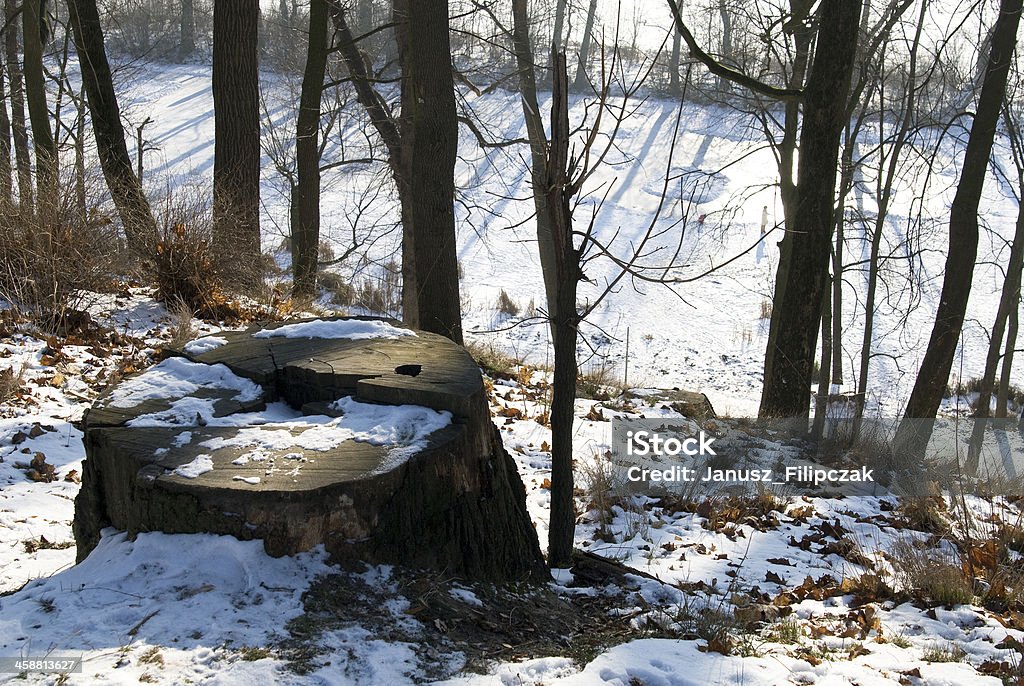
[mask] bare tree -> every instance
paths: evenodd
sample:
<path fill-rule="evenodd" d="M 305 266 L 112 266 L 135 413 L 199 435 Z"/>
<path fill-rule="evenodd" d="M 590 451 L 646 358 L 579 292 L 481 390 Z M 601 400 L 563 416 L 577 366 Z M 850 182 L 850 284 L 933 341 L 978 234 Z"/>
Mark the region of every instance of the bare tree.
<path fill-rule="evenodd" d="M 33 144 L 36 160 L 36 174 L 40 209 L 54 209 L 57 201 L 58 162 L 57 151 L 52 132 L 46 92 L 43 64 L 43 44 L 48 38 L 48 30 L 41 14 L 44 5 L 38 2 L 22 2 L 22 17 L 25 91 L 32 131 Z"/>
<path fill-rule="evenodd" d="M 388 164 L 399 191 L 403 230 L 402 252 L 403 318 L 412 326 L 444 335 L 462 344 L 462 332 L 454 218 L 454 167 L 458 137 L 448 24 L 447 4 L 439 0 L 399 2 L 394 2 L 394 21 L 402 71 L 401 116 L 395 117 L 385 99 L 374 87 L 372 76 L 348 24 L 345 10 L 338 5 L 331 13 L 339 36 L 339 52 L 344 60 L 357 95 L 388 152 Z"/>
<path fill-rule="evenodd" d="M 292 226 L 293 292 L 298 297 L 310 297 L 315 293 L 320 225 L 320 164 L 319 143 L 321 104 L 328 49 L 327 40 L 328 0 L 311 0 L 309 16 L 309 28 L 306 64 L 303 77 L 296 128 L 296 154 L 297 184 L 294 191 L 297 224 Z"/>
<path fill-rule="evenodd" d="M 978 392 L 975 414 L 975 421 L 970 442 L 966 464 L 967 471 L 972 474 L 977 470 L 982 442 L 987 424 L 986 420 L 992 415 L 990 406 L 993 393 L 996 389 L 996 373 L 1001 359 L 1003 364 L 1003 378 L 1008 379 L 1012 358 L 1013 342 L 1006 343 L 1007 356 L 1003 357 L 1004 339 L 1011 316 L 1020 309 L 1022 270 L 1024 266 L 1024 145 L 1019 126 L 1009 105 L 1003 107 L 1003 117 L 1016 170 L 1018 212 L 1014 236 L 1010 245 L 1003 284 L 995 318 L 991 331 L 985 366 Z M 1006 417 L 1005 392 L 1001 401 L 997 398 L 996 416 Z"/>
<path fill-rule="evenodd" d="M 34 206 L 34 194 L 25 110 L 23 74 L 20 66 L 19 25 L 16 21 L 18 9 L 15 0 L 5 0 L 6 29 L 4 38 L 10 90 L 12 132 L 17 172 L 19 206 L 22 213 L 31 214 Z"/>
<path fill-rule="evenodd" d="M 7 208 L 11 207 L 12 193 L 12 178 L 11 155 L 12 149 L 10 116 L 8 110 L 4 82 L 4 73 L 6 69 L 0 63 L 0 203 Z"/>
<path fill-rule="evenodd" d="M 132 162 L 127 149 L 120 111 L 106 54 L 98 10 L 95 0 L 68 0 L 69 14 L 79 61 L 101 168 L 122 222 L 129 247 L 138 254 L 147 254 L 156 239 L 156 224 L 150 205 L 141 185 L 141 178 L 133 172 Z"/>
<path fill-rule="evenodd" d="M 901 454 L 922 455 L 930 433 L 925 424 L 912 420 L 935 417 L 948 381 L 963 323 L 972 283 L 978 242 L 978 210 L 996 129 L 1002 106 L 1022 7 L 1022 0 L 1002 0 L 999 14 L 991 34 L 991 50 L 961 169 L 960 179 L 950 208 L 949 241 L 941 295 L 931 336 L 896 438 L 896 444 Z"/>

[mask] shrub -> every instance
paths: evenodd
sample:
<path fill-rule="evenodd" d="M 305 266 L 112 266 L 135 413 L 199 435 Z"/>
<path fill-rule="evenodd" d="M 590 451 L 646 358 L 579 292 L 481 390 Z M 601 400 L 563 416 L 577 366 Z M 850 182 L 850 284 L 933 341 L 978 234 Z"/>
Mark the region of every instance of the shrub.
<path fill-rule="evenodd" d="M 522 361 L 509 355 L 498 347 L 492 342 L 485 343 L 479 340 L 471 340 L 466 343 L 466 350 L 484 372 L 493 377 L 497 378 L 516 379 L 515 371 Z"/>
<path fill-rule="evenodd" d="M 974 597 L 971 581 L 967 579 L 959 562 L 953 554 L 933 549 L 904 540 L 895 542 L 890 557 L 896 578 L 908 592 L 922 600 L 929 601 L 948 606 L 971 603 Z"/>
<path fill-rule="evenodd" d="M 94 292 L 108 287 L 113 279 L 113 268 L 119 249 L 117 229 L 106 217 L 95 209 L 81 210 L 71 198 L 62 198 L 58 206 L 30 213 L 21 213 L 18 207 L 9 203 L 0 208 L 0 298 L 10 303 L 18 313 L 50 333 L 64 334 L 88 324 L 89 318 L 83 311 Z"/>
<path fill-rule="evenodd" d="M 520 307 L 508 294 L 504 289 L 501 289 L 496 303 L 496 307 L 499 313 L 514 317 L 519 315 L 520 311 Z"/>
<path fill-rule="evenodd" d="M 158 235 L 148 262 L 157 290 L 157 297 L 169 307 L 186 307 L 201 318 L 219 320 L 235 317 L 238 307 L 228 303 L 224 286 L 226 281 L 237 284 L 262 284 L 267 264 L 261 259 L 250 264 L 222 263 L 217 259 L 214 244 L 212 210 L 208 197 L 201 185 L 185 183 L 165 195 L 156 208 Z M 224 243 L 229 245 L 234 242 L 225 237 Z"/>
<path fill-rule="evenodd" d="M 22 386 L 24 382 L 24 365 L 20 365 L 16 371 L 13 366 L 2 369 L 0 369 L 0 402 L 6 402 L 15 397 Z"/>

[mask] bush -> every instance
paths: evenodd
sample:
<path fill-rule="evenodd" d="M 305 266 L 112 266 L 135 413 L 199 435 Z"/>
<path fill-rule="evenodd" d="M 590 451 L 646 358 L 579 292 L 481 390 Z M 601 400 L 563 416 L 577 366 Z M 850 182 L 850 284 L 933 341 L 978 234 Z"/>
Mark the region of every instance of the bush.
<path fill-rule="evenodd" d="M 94 292 L 109 287 L 119 249 L 119 240 L 116 228 L 107 217 L 92 208 L 83 212 L 70 198 L 64 198 L 58 206 L 22 216 L 18 207 L 9 203 L 0 208 L 0 298 L 10 303 L 19 315 L 28 319 L 49 333 L 64 334 L 88 324 L 89 318 L 83 311 Z"/>
<path fill-rule="evenodd" d="M 208 197 L 201 185 L 186 184 L 166 194 L 155 210 L 159 233 L 148 262 L 157 290 L 157 297 L 170 308 L 185 307 L 201 318 L 217 320 L 230 319 L 237 315 L 237 307 L 227 302 L 224 282 L 261 284 L 268 265 L 261 259 L 251 264 L 225 263 L 217 259 L 214 246 L 212 210 Z M 224 242 L 228 245 L 234 243 L 228 237 Z"/>
<path fill-rule="evenodd" d="M 356 292 L 354 301 L 355 305 L 377 314 L 390 315 L 401 310 L 400 268 L 397 263 L 392 261 L 384 265 L 382 275 L 378 278 L 365 278 Z"/>
<path fill-rule="evenodd" d="M 504 289 L 501 289 L 496 302 L 496 307 L 499 313 L 514 317 L 519 315 L 520 311 L 520 307 L 508 294 Z"/>
<path fill-rule="evenodd" d="M 971 603 L 974 599 L 973 589 L 959 562 L 952 554 L 929 548 L 907 541 L 898 541 L 893 547 L 890 557 L 896 578 L 907 592 L 922 600 L 949 606 Z"/>

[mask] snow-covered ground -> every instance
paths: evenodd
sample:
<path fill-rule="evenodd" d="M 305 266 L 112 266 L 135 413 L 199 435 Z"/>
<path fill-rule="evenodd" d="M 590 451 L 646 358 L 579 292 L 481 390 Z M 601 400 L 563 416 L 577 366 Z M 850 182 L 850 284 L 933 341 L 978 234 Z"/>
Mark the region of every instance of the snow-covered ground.
<path fill-rule="evenodd" d="M 71 522 L 84 453 L 76 423 L 100 389 L 119 375 L 147 367 L 170 336 L 171 317 L 143 288 L 95 299 L 93 317 L 112 331 L 105 340 L 49 341 L 20 329 L 0 338 L 0 366 L 24 374 L 20 395 L 0 405 L 0 594 L 0 656 L 83 655 L 83 672 L 67 676 L 0 675 L 11 683 L 394 684 L 433 681 L 455 684 L 666 684 L 1020 684 L 1024 617 L 976 605 L 993 579 L 981 579 L 962 602 L 933 604 L 908 590 L 914 548 L 945 560 L 957 560 L 952 534 L 937 533 L 889 499 L 765 500 L 759 508 L 722 501 L 687 502 L 638 498 L 600 502 L 590 484 L 600 478 L 610 438 L 608 421 L 622 406 L 580 400 L 575 438 L 581 516 L 576 545 L 644 572 L 598 586 L 560 570 L 547 591 L 568 604 L 599 599 L 609 628 L 587 652 L 578 649 L 584 638 L 567 628 L 562 639 L 499 645 L 487 660 L 454 639 L 456 621 L 508 621 L 482 587 L 452 588 L 448 595 L 462 603 L 455 619 L 430 618 L 437 598 L 413 592 L 400 572 L 379 566 L 358 573 L 330 567 L 320 552 L 271 559 L 258 544 L 222 536 L 107 533 L 91 556 L 76 567 Z M 680 244 L 678 277 L 698 274 L 757 244 L 765 204 L 773 224 L 780 219 L 773 159 L 741 114 L 714 107 L 686 103 L 670 161 L 677 103 L 649 99 L 624 123 L 618 142 L 619 163 L 594 175 L 593 194 L 576 212 L 581 221 L 609 187 L 596 229 L 623 250 L 652 224 L 666 229 L 687 216 L 685 237 L 674 228 L 670 245 Z M 547 327 L 500 314 L 495 304 L 502 289 L 524 310 L 544 299 L 531 224 L 526 149 L 480 151 L 466 132 L 457 173 L 465 319 L 470 338 L 528 363 L 512 370 L 519 380 L 492 379 L 495 421 L 520 470 L 543 548 L 547 538 L 551 432 L 543 424 Z M 747 417 L 756 412 L 767 329 L 761 306 L 770 298 L 777 248 L 770 240 L 704 279 L 670 289 L 626 280 L 590 318 L 580 351 L 586 371 L 608 367 L 613 378 L 623 377 L 628 330 L 630 386 L 680 387 L 708 394 L 719 413 Z M 141 66 L 125 90 L 130 117 L 150 117 L 147 177 L 151 190 L 211 175 L 213 127 L 208 67 Z M 920 305 L 901 326 L 905 282 L 894 265 L 893 293 L 883 306 L 870 385 L 873 414 L 895 416 L 906 398 L 929 331 L 942 265 L 940 253 L 926 252 L 918 266 Z M 1001 278 L 987 260 L 998 251 L 999 236 L 985 236 L 958 364 L 965 379 L 980 374 Z M 351 217 L 383 171 L 347 168 L 325 181 L 324 232 L 341 250 Z M 969 521 L 975 536 L 1022 520 L 1018 502 L 972 500 L 940 514 L 955 534 Z M 506 137 L 524 135 L 517 96 L 498 92 L 470 101 L 479 119 Z M 264 164 L 265 248 L 276 248 L 287 209 L 269 163 Z M 949 164 L 925 204 L 936 223 L 923 245 L 940 248 L 955 169 Z M 854 272 L 846 283 L 848 378 L 860 336 L 863 275 Z M 986 223 L 1007 238 L 1016 218 L 1016 203 L 990 182 L 984 207 Z M 339 265 L 339 273 L 358 284 L 397 248 L 397 235 L 381 235 L 368 262 Z M 395 221 L 396 202 L 386 185 L 361 218 L 384 226 Z M 615 272 L 598 259 L 587 266 L 591 298 Z M 322 607 L 324 583 L 340 583 L 348 603 Z M 892 229 L 898 234 L 911 200 L 897 199 Z M 862 255 L 867 241 L 853 233 L 847 254 Z M 287 130 L 288 106 L 272 107 L 271 116 Z M 671 176 L 669 202 L 658 210 L 666 172 Z M 853 203 L 870 214 L 872 199 L 855 193 Z M 632 412 L 664 412 L 636 400 Z M 701 177 L 692 199 L 685 178 Z M 583 102 L 575 101 L 572 117 L 582 117 Z M 358 121 L 344 135 L 359 139 Z M 1019 547 L 1008 561 L 1020 566 Z"/>

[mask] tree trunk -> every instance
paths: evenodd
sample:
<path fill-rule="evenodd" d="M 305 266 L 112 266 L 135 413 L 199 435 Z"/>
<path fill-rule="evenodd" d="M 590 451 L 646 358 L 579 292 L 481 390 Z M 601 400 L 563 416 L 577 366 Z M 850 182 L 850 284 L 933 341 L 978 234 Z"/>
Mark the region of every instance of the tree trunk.
<path fill-rule="evenodd" d="M 262 276 L 255 267 L 260 259 L 259 203 L 260 199 L 260 147 L 258 45 L 259 4 L 250 0 L 219 0 L 214 5 L 213 58 L 212 82 L 215 126 L 214 179 L 214 241 L 219 265 L 239 286 L 254 287 Z"/>
<path fill-rule="evenodd" d="M 587 88 L 588 84 L 586 69 L 592 42 L 592 34 L 596 16 L 597 0 L 590 0 L 586 23 L 581 44 L 576 74 L 573 82 L 572 89 L 575 92 L 582 92 Z"/>
<path fill-rule="evenodd" d="M 987 420 L 992 414 L 990 408 L 993 391 L 995 387 L 996 374 L 1003 348 L 1004 336 L 1008 320 L 1012 311 L 1018 309 L 1021 287 L 1021 270 L 1024 265 L 1024 202 L 1019 205 L 1014 239 L 1011 248 L 999 304 L 991 332 L 985 367 L 981 381 L 975 414 L 975 420 L 969 445 L 966 466 L 967 473 L 972 475 L 976 473 Z"/>
<path fill-rule="evenodd" d="M 181 0 L 180 38 L 179 51 L 178 57 L 180 62 L 186 61 L 195 51 L 195 30 L 194 7 L 194 0 Z"/>
<path fill-rule="evenodd" d="M 797 204 L 797 187 L 795 178 L 797 141 L 799 133 L 800 108 L 798 101 L 787 100 L 784 107 L 783 135 L 779 144 L 778 153 L 780 195 L 783 207 L 785 234 L 779 243 L 780 255 L 776 272 L 774 301 L 783 301 L 791 262 L 791 233 L 794 228 L 794 214 Z M 793 65 L 788 84 L 789 88 L 800 88 L 804 84 L 814 32 L 806 20 L 812 4 L 806 0 L 790 0 L 791 14 L 797 27 L 794 34 L 795 53 Z M 774 353 L 779 335 L 778 320 L 774 315 L 770 320 L 765 366 L 765 378 L 767 379 L 775 365 Z"/>
<path fill-rule="evenodd" d="M 1014 238 L 1011 244 L 1001 295 L 991 333 L 985 368 L 981 381 L 975 415 L 976 420 L 972 431 L 966 464 L 967 472 L 972 475 L 976 473 L 987 420 L 992 414 L 990 410 L 991 398 L 996 386 L 996 374 L 1003 348 L 1004 336 L 1009 318 L 1019 307 L 1022 271 L 1024 264 L 1024 201 L 1019 205 Z M 1014 153 L 1014 160 L 1018 167 L 1018 190 L 1024 200 L 1024 166 L 1020 155 L 1021 147 L 1020 133 L 1008 111 L 1004 109 L 1003 116 Z M 997 415 L 1005 416 L 1005 409 L 1001 413 L 997 398 Z M 1004 371 L 1010 367 L 1004 363 Z"/>
<path fill-rule="evenodd" d="M 732 45 L 732 36 L 733 32 L 731 15 L 729 10 L 729 6 L 726 0 L 719 0 L 718 5 L 718 10 L 722 24 L 721 58 L 726 62 L 730 62 L 733 50 Z M 731 91 L 731 82 L 723 77 L 719 77 L 718 89 L 721 94 L 725 94 Z"/>
<path fill-rule="evenodd" d="M 809 412 L 809 392 L 822 306 L 822 292 L 827 272 L 833 223 L 837 160 L 857 42 L 861 5 L 860 0 L 825 0 L 820 7 L 820 29 L 814 61 L 805 91 L 798 174 L 799 199 L 793 218 L 794 230 L 784 239 L 787 267 L 783 272 L 781 259 L 771 322 L 776 336 L 770 336 L 766 357 L 764 386 L 759 413 L 761 417 L 807 417 Z"/>
<path fill-rule="evenodd" d="M 443 335 L 461 345 L 462 333 L 454 209 L 454 168 L 457 152 L 458 136 L 447 5 L 444 0 L 410 0 L 395 3 L 402 69 L 401 120 L 402 169 L 400 187 L 405 189 L 403 200 L 403 259 L 412 256 L 413 285 L 403 284 L 406 322 L 414 327 Z"/>
<path fill-rule="evenodd" d="M 673 24 L 673 35 L 669 66 L 669 93 L 674 97 L 679 97 L 681 93 L 681 89 L 679 76 L 681 37 L 679 32 Z"/>
<path fill-rule="evenodd" d="M 58 200 L 57 193 L 58 164 L 57 152 L 50 124 L 50 115 L 47 102 L 42 58 L 43 54 L 42 35 L 43 29 L 40 2 L 22 2 L 24 70 L 25 91 L 32 131 L 33 145 L 36 157 L 36 171 L 40 210 L 55 211 Z"/>
<path fill-rule="evenodd" d="M 7 61 L 10 92 L 12 131 L 18 182 L 18 193 L 20 210 L 23 215 L 32 215 L 34 205 L 31 166 L 25 111 L 23 78 L 20 63 L 18 32 L 18 24 L 15 20 L 17 11 L 16 0 L 5 0 L 5 11 L 7 26 L 5 36 L 5 53 Z"/>
<path fill-rule="evenodd" d="M 1008 414 L 1008 400 L 1010 385 L 1010 377 L 1018 332 L 1020 297 L 1020 293 L 1018 289 L 1017 299 L 1009 313 L 1008 327 L 1002 363 L 995 415 L 998 418 L 1006 418 Z"/>
<path fill-rule="evenodd" d="M 547 165 L 547 205 L 550 216 L 556 250 L 557 272 L 557 314 L 554 318 L 554 379 L 550 417 L 552 433 L 552 466 L 548 564 L 552 567 L 565 567 L 570 565 L 575 527 L 573 456 L 572 436 L 575 416 L 576 381 L 577 371 L 576 344 L 580 319 L 576 307 L 577 287 L 580 275 L 579 258 L 573 243 L 568 171 L 569 159 L 568 82 L 565 53 L 555 53 L 553 63 L 550 155 Z"/>
<path fill-rule="evenodd" d="M 68 0 L 69 12 L 77 51 L 82 69 L 82 79 L 87 99 L 102 172 L 123 225 L 129 248 L 138 255 L 148 254 L 156 239 L 156 222 L 140 181 L 133 171 L 132 162 L 126 146 L 124 131 L 109 64 L 106 55 L 96 0 Z"/>
<path fill-rule="evenodd" d="M 831 334 L 833 342 L 831 360 L 822 362 L 823 366 L 829 362 L 832 366 L 831 383 L 837 386 L 843 384 L 843 346 L 842 342 L 843 324 L 842 320 L 843 304 L 843 266 L 845 242 L 845 206 L 846 200 L 853 186 L 855 170 L 853 160 L 853 156 L 859 130 L 859 121 L 857 126 L 847 126 L 846 139 L 842 150 L 840 167 L 841 171 L 839 188 L 835 213 L 835 237 L 832 258 L 832 279 Z"/>
<path fill-rule="evenodd" d="M 76 118 L 74 150 L 75 160 L 74 166 L 75 174 L 75 188 L 76 204 L 82 218 L 87 218 L 87 199 L 85 155 L 85 125 L 86 119 L 85 112 L 87 107 L 85 86 L 81 85 L 77 100 L 78 114 Z"/>
<path fill-rule="evenodd" d="M 944 273 L 943 286 L 932 334 L 896 438 L 897 449 L 913 458 L 922 455 L 930 434 L 929 430 L 918 431 L 910 420 L 935 417 L 948 381 L 970 294 L 978 243 L 978 210 L 998 120 L 1004 96 L 1023 0 L 1002 0 L 999 15 L 992 32 L 991 53 L 961 168 L 961 176 L 950 210 L 949 244 Z"/>
<path fill-rule="evenodd" d="M 823 297 L 821 325 L 821 362 L 819 368 L 818 390 L 816 395 L 814 416 L 811 435 L 813 441 L 820 441 L 823 437 L 829 402 L 831 381 L 829 362 L 832 356 L 832 350 L 834 343 L 831 328 L 831 323 L 833 319 L 831 307 L 831 294 L 826 287 L 823 293 Z"/>
<path fill-rule="evenodd" d="M 0 65 L 0 201 L 5 212 L 10 212 L 12 205 L 12 178 L 11 155 L 12 148 L 11 137 L 11 123 L 7 105 L 4 83 L 3 69 Z"/>
<path fill-rule="evenodd" d="M 558 288 L 556 251 L 554 239 L 552 215 L 548 205 L 548 197 L 546 192 L 547 176 L 547 137 L 538 102 L 535 69 L 529 31 L 529 20 L 526 0 L 513 0 L 513 40 L 518 72 L 521 101 L 530 144 L 531 156 L 531 178 L 537 226 L 538 249 L 547 303 L 547 311 L 553 341 L 555 337 L 555 322 L 558 311 Z"/>
<path fill-rule="evenodd" d="M 552 44 L 558 50 L 563 49 L 563 43 L 564 23 L 567 4 L 567 0 L 556 0 L 555 18 L 552 36 Z"/>
<path fill-rule="evenodd" d="M 296 135 L 296 161 L 298 180 L 295 194 L 298 222 L 292 226 L 293 274 L 293 295 L 308 299 L 315 294 L 317 272 L 320 222 L 320 163 L 319 144 L 321 101 L 327 57 L 327 24 L 328 8 L 326 0 L 311 0 L 309 16 L 309 35 L 306 64 L 302 83 Z"/>

